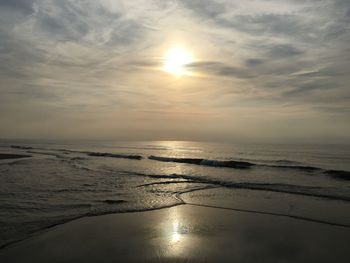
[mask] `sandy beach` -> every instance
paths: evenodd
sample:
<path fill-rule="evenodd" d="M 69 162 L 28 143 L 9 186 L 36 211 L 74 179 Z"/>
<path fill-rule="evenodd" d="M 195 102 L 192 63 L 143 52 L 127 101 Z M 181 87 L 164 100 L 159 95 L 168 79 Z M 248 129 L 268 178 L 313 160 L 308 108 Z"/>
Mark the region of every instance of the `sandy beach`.
<path fill-rule="evenodd" d="M 143 212 L 114 214 L 94 217 L 83 218 L 48 229 L 24 241 L 8 246 L 0 251 L 0 262 L 6 262 L 348 262 L 350 255 L 348 248 L 350 240 L 350 229 L 345 227 L 333 226 L 282 217 L 187 205 L 181 205 L 175 207 Z"/>

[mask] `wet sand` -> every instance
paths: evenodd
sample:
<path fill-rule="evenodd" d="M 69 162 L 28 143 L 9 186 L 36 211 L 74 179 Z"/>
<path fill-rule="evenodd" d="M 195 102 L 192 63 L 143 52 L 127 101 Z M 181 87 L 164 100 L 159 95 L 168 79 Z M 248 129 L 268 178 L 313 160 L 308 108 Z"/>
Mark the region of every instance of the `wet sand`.
<path fill-rule="evenodd" d="M 0 262 L 347 262 L 350 257 L 350 251 L 347 247 L 350 243 L 350 229 L 346 227 L 334 226 L 275 216 L 241 212 L 229 210 L 188 205 L 181 205 L 175 207 L 143 212 L 115 214 L 84 218 L 49 229 L 31 238 L 4 248 L 0 252 Z"/>

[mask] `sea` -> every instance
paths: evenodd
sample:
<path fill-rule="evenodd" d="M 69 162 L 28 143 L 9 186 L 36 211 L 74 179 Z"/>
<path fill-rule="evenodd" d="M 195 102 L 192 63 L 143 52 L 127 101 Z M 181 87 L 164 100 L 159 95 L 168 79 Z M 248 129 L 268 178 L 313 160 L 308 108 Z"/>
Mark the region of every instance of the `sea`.
<path fill-rule="evenodd" d="M 28 155 L 24 158 L 0 160 L 0 247 L 4 247 L 14 242 L 28 238 L 52 227 L 82 217 L 118 213 L 146 211 L 186 204 L 228 209 L 244 213 L 253 213 L 266 214 L 329 225 L 331 227 L 350 227 L 350 145 L 304 145 L 216 143 L 181 141 L 151 141 L 129 142 L 107 141 L 79 141 L 71 142 L 20 140 L 0 140 L 0 153 Z"/>

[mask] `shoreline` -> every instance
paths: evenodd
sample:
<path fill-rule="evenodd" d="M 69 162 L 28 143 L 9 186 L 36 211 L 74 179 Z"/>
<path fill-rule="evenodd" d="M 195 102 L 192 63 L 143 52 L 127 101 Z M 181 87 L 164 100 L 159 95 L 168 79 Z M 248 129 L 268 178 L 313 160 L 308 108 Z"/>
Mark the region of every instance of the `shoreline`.
<path fill-rule="evenodd" d="M 139 251 L 140 255 L 150 261 L 182 260 L 198 262 L 203 262 L 202 258 L 195 256 L 204 254 L 209 258 L 222 260 L 221 252 L 232 256 L 230 251 L 217 246 L 222 243 L 229 247 L 232 242 L 244 247 L 249 245 L 245 239 L 246 234 L 236 236 L 237 232 L 257 232 L 256 240 L 265 240 L 254 245 L 249 253 L 255 253 L 268 248 L 269 243 L 282 242 L 283 246 L 300 246 L 299 242 L 303 243 L 301 250 L 306 246 L 313 249 L 320 246 L 328 249 L 334 247 L 340 255 L 344 255 L 344 260 L 350 256 L 346 246 L 350 241 L 350 230 L 327 225 L 264 214 L 265 215 L 240 212 L 218 208 L 182 204 L 166 208 L 157 208 L 149 211 L 116 213 L 104 215 L 83 217 L 61 224 L 50 227 L 36 233 L 27 239 L 10 244 L 0 250 L 0 260 L 4 262 L 22 262 L 27 257 L 33 258 L 33 262 L 50 262 L 66 250 L 70 251 L 61 262 L 70 262 L 77 261 L 92 262 L 96 261 L 86 256 L 87 250 L 86 246 L 92 246 L 94 252 L 102 257 L 108 252 L 113 259 L 122 259 L 127 262 L 138 262 L 141 258 L 133 258 L 134 253 L 125 253 L 125 249 L 129 248 L 133 251 Z M 168 248 L 174 246 L 186 250 L 186 254 L 172 255 L 172 250 Z M 210 252 L 206 251 L 211 239 L 215 239 L 217 247 Z M 307 260 L 317 260 L 321 262 L 332 262 L 323 260 L 316 254 Z M 337 238 L 328 238 L 319 244 L 319 237 L 330 237 L 335 235 Z M 300 240 L 300 236 L 312 240 L 307 244 Z M 144 249 L 140 244 L 146 244 L 150 248 Z M 289 240 L 289 234 L 294 235 L 298 235 Z M 100 262 L 110 262 L 107 257 Z M 272 260 L 276 257 L 272 254 L 268 256 Z M 86 235 L 94 238 L 87 240 Z M 193 251 L 201 252 L 193 255 Z M 72 247 L 66 247 L 68 242 Z M 203 241 L 207 245 L 200 245 Z M 295 230 L 289 233 L 290 228 Z M 314 238 L 310 233 L 316 234 Z M 186 242 L 186 246 L 180 244 Z M 288 235 L 282 234 L 287 231 Z M 288 261 L 289 254 L 285 259 Z M 112 245 L 116 250 L 111 249 Z"/>
<path fill-rule="evenodd" d="M 71 223 L 77 220 L 94 217 L 98 217 L 102 216 L 125 214 L 131 214 L 149 212 L 173 208 L 180 206 L 189 206 L 222 210 L 226 210 L 239 213 L 243 213 L 272 216 L 275 217 L 287 218 L 291 220 L 303 221 L 305 222 L 349 229 L 350 229 L 350 224 L 345 224 L 314 218 L 295 215 L 279 213 L 269 212 L 261 210 L 255 210 L 221 206 L 188 202 L 189 201 L 184 201 L 180 196 L 193 192 L 217 188 L 218 187 L 208 187 L 199 189 L 191 190 L 175 195 L 175 199 L 182 203 L 173 204 L 166 206 L 152 208 L 148 208 L 137 210 L 130 210 L 110 212 L 103 213 L 97 214 L 87 214 L 79 216 L 56 223 L 40 229 L 28 235 L 27 237 L 9 242 L 0 246 L 0 252 L 5 249 L 12 246 L 36 237 L 56 227 Z"/>
<path fill-rule="evenodd" d="M 106 216 L 110 215 L 129 214 L 148 212 L 154 211 L 171 208 L 183 205 L 187 205 L 182 203 L 181 204 L 177 204 L 166 206 L 154 208 L 145 209 L 141 210 L 130 210 L 123 211 L 109 212 L 98 214 L 87 214 L 79 216 L 76 217 L 71 219 L 50 225 L 32 233 L 28 236 L 24 238 L 13 241 L 0 246 L 0 253 L 2 252 L 1 251 L 18 243 L 24 242 L 28 240 L 29 239 L 34 238 L 56 227 L 71 223 L 77 220 L 94 217 Z"/>

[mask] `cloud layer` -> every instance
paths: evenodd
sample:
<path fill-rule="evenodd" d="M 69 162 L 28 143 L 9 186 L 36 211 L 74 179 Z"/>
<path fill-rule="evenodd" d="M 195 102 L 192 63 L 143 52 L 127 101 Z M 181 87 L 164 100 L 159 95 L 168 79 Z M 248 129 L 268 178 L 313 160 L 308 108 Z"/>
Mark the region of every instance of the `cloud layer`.
<path fill-rule="evenodd" d="M 349 122 L 350 96 L 350 5 L 348 0 L 310 0 L 306 1 L 284 0 L 259 0 L 249 1 L 209 0 L 123 1 L 101 0 L 2 0 L 0 4 L 0 137 L 126 139 L 181 139 L 281 141 L 349 142 L 350 126 Z M 186 66 L 192 76 L 176 78 L 161 70 L 163 57 L 167 49 L 179 45 L 193 52 L 196 61 Z"/>

